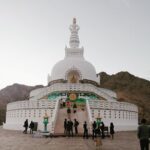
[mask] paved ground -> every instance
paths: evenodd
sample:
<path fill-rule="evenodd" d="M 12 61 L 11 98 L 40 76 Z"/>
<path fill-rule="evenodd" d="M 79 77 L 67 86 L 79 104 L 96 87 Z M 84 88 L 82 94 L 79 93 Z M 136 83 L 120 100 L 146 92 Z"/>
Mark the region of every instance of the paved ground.
<path fill-rule="evenodd" d="M 91 138 L 89 139 L 84 139 L 80 137 L 69 138 L 65 137 L 49 138 L 34 138 L 29 134 L 24 134 L 20 131 L 15 131 L 5 130 L 0 127 L 0 150 L 96 150 L 95 144 L 93 140 Z M 102 140 L 103 144 L 100 149 L 101 150 L 140 150 L 138 140 L 136 136 L 136 132 L 119 132 L 115 134 L 115 138 L 116 139 L 112 140 L 109 138 Z"/>

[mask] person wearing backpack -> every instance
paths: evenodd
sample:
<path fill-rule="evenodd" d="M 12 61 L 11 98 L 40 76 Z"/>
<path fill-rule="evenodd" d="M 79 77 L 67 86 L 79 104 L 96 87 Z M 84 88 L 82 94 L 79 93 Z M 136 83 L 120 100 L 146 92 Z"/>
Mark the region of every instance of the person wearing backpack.
<path fill-rule="evenodd" d="M 28 126 L 28 119 L 26 119 L 23 126 L 25 129 L 23 132 L 23 133 L 27 134 Z"/>
<path fill-rule="evenodd" d="M 34 124 L 34 122 L 32 120 L 29 126 L 30 130 L 30 134 L 33 134 Z"/>
<path fill-rule="evenodd" d="M 147 120 L 146 119 L 142 119 L 141 121 L 141 125 L 138 126 L 137 135 L 139 139 L 140 143 L 141 150 L 149 150 L 149 145 L 150 131 L 150 127 L 146 124 Z"/>
<path fill-rule="evenodd" d="M 79 134 L 78 133 L 78 128 L 79 122 L 75 119 L 74 118 L 74 123 L 75 131 L 75 135 Z"/>

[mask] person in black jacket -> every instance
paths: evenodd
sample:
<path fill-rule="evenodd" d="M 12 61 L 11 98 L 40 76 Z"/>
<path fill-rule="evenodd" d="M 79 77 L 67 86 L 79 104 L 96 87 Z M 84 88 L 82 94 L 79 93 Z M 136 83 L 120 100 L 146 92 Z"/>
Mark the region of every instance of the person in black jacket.
<path fill-rule="evenodd" d="M 73 123 L 70 119 L 69 123 L 70 129 L 70 133 L 73 138 Z"/>
<path fill-rule="evenodd" d="M 78 133 L 78 127 L 79 123 L 75 118 L 74 120 L 74 124 L 75 132 L 76 136 Z"/>
<path fill-rule="evenodd" d="M 71 119 L 71 110 L 69 106 L 67 109 L 68 119 Z"/>
<path fill-rule="evenodd" d="M 30 134 L 33 134 L 34 124 L 34 122 L 32 120 L 29 126 L 30 130 Z"/>
<path fill-rule="evenodd" d="M 70 121 L 67 121 L 67 136 L 70 137 Z"/>
<path fill-rule="evenodd" d="M 150 127 L 147 125 L 146 124 L 147 120 L 146 119 L 142 119 L 141 122 L 141 124 L 138 128 L 137 135 L 140 141 L 140 144 L 141 150 L 149 150 L 149 145 L 150 131 Z"/>
<path fill-rule="evenodd" d="M 73 105 L 73 113 L 76 113 L 77 109 L 77 106 L 75 102 Z"/>
<path fill-rule="evenodd" d="M 87 138 L 88 140 L 88 130 L 86 120 L 83 125 L 84 133 L 83 134 L 83 138 Z"/>
<path fill-rule="evenodd" d="M 110 133 L 112 140 L 114 137 L 114 132 L 115 134 L 114 129 L 114 125 L 111 121 L 110 126 Z"/>
<path fill-rule="evenodd" d="M 96 136 L 101 137 L 101 130 L 100 126 L 98 126 L 95 131 L 95 137 L 98 137 Z"/>
<path fill-rule="evenodd" d="M 104 132 L 105 126 L 103 122 L 101 122 L 101 126 L 102 138 L 103 140 L 105 137 L 105 133 Z"/>
<path fill-rule="evenodd" d="M 28 119 L 26 119 L 24 123 L 24 127 L 26 129 L 22 132 L 26 134 L 27 134 L 28 124 Z"/>
<path fill-rule="evenodd" d="M 92 125 L 92 138 L 94 139 L 96 136 L 96 130 L 97 124 L 96 126 L 96 121 L 94 121 Z"/>
<path fill-rule="evenodd" d="M 67 119 L 65 117 L 64 124 L 64 134 L 67 135 Z"/>

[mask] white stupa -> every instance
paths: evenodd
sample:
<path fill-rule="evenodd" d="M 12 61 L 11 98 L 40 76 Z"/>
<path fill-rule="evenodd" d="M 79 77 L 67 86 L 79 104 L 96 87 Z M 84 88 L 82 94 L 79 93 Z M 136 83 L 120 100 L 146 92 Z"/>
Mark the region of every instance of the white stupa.
<path fill-rule="evenodd" d="M 118 102 L 116 93 L 108 89 L 100 88 L 100 76 L 97 76 L 96 71 L 93 65 L 89 62 L 85 60 L 84 55 L 84 51 L 83 47 L 79 47 L 80 43 L 78 35 L 79 27 L 76 23 L 76 19 L 74 17 L 73 23 L 70 27 L 71 34 L 69 43 L 71 47 L 65 49 L 65 58 L 54 65 L 50 76 L 48 76 L 48 86 L 43 88 L 38 89 L 31 91 L 29 100 L 13 102 L 7 105 L 6 121 L 3 127 L 6 129 L 23 130 L 23 124 L 26 119 L 33 121 L 38 123 L 38 130 L 44 130 L 43 118 L 46 113 L 49 117 L 48 130 L 53 133 L 63 133 L 63 122 L 65 118 L 67 118 L 66 108 L 60 108 L 60 102 L 68 100 L 72 103 L 76 103 L 78 107 L 76 113 L 71 113 L 71 119 L 76 118 L 80 123 L 79 128 L 79 132 L 82 132 L 82 123 L 87 120 L 90 130 L 92 122 L 100 118 L 106 126 L 110 126 L 110 122 L 113 122 L 115 126 L 115 130 L 118 131 L 136 130 L 138 125 L 138 109 L 136 105 L 130 103 L 122 102 Z"/>
<path fill-rule="evenodd" d="M 49 82 L 60 79 L 67 80 L 69 75 L 76 75 L 77 81 L 75 81 L 79 83 L 79 80 L 87 79 L 98 83 L 100 82 L 100 80 L 96 75 L 96 71 L 93 65 L 89 62 L 84 59 L 84 50 L 83 48 L 79 48 L 79 43 L 80 45 L 78 34 L 79 27 L 76 23 L 76 19 L 74 17 L 73 21 L 73 25 L 70 26 L 71 36 L 70 35 L 70 40 L 69 45 L 70 43 L 70 48 L 65 47 L 65 58 L 57 63 L 55 65 L 52 70 L 51 77 L 49 77 L 48 82 Z"/>

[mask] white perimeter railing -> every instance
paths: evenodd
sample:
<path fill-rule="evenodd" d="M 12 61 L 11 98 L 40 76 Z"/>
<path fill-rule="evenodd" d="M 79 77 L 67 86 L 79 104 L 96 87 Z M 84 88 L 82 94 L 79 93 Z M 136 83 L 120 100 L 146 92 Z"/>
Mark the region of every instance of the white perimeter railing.
<path fill-rule="evenodd" d="M 91 99 L 91 101 L 89 98 L 88 103 L 90 109 L 94 109 L 109 110 L 116 110 L 120 111 L 122 110 L 127 111 L 131 111 L 138 112 L 138 107 L 134 104 L 133 104 L 126 102 L 111 102 L 104 100 Z"/>
<path fill-rule="evenodd" d="M 92 122 L 92 118 L 90 106 L 88 100 L 86 98 L 86 107 L 88 115 L 89 122 L 91 123 Z"/>
<path fill-rule="evenodd" d="M 79 83 L 75 84 L 65 83 L 57 83 L 55 84 L 54 84 L 48 87 L 42 88 L 35 90 L 31 91 L 30 96 L 30 100 L 36 100 L 41 98 L 53 92 L 63 92 L 70 91 L 87 92 L 91 92 L 96 94 L 102 97 L 103 97 L 109 101 L 115 101 L 117 100 L 113 98 L 114 94 L 110 94 L 115 92 L 109 92 L 109 90 L 105 90 L 102 88 L 100 88 L 90 84 L 83 84 Z"/>
<path fill-rule="evenodd" d="M 47 109 L 45 110 L 49 109 L 53 110 L 52 116 L 53 117 L 49 119 L 48 130 L 52 133 L 54 133 L 54 130 L 56 123 L 58 112 L 59 107 L 59 103 L 60 97 L 58 97 L 52 101 L 44 100 L 38 101 L 40 100 L 36 101 L 28 101 L 30 100 L 25 101 L 13 102 L 8 104 L 7 107 L 7 113 L 6 124 L 4 124 L 4 129 L 6 125 L 6 128 L 11 129 L 13 128 L 9 125 L 14 124 L 14 126 L 15 124 L 14 129 L 16 129 L 16 126 L 19 125 L 20 121 L 21 121 L 21 126 L 18 126 L 18 129 L 22 129 L 22 121 L 27 118 L 25 117 L 27 116 L 23 116 L 20 118 L 14 117 L 12 118 L 8 116 L 8 113 L 11 112 L 15 113 L 15 116 L 17 116 L 17 112 L 16 110 L 33 109 L 39 109 L 39 108 L 44 110 Z M 43 128 L 43 126 L 41 122 L 41 118 L 34 118 L 37 123 L 38 121 L 39 127 L 39 129 L 42 130 Z M 32 118 L 29 118 L 29 120 L 32 120 Z M 19 120 L 22 119 L 23 119 L 23 120 Z M 10 121 L 9 119 L 10 119 L 11 119 Z M 8 123 L 8 119 L 9 121 Z"/>
<path fill-rule="evenodd" d="M 92 117 L 91 113 L 92 115 L 91 111 L 88 99 L 86 97 L 86 108 L 88 117 L 89 125 L 90 133 L 92 133 Z"/>
<path fill-rule="evenodd" d="M 105 124 L 107 126 L 109 126 L 112 121 L 115 125 L 115 130 L 118 131 L 127 131 L 136 130 L 138 125 L 138 107 L 135 105 L 130 103 L 124 102 L 110 102 L 103 100 L 91 99 L 87 99 L 86 103 L 87 107 L 87 108 L 88 113 L 89 117 L 90 122 L 92 119 L 92 122 L 96 120 L 98 116 L 101 116 L 102 120 Z"/>
<path fill-rule="evenodd" d="M 58 97 L 55 99 L 56 103 L 54 110 L 54 113 L 51 121 L 50 128 L 50 132 L 53 133 L 54 133 L 54 131 L 55 127 L 58 114 L 59 107 L 59 103 L 60 97 Z"/>

